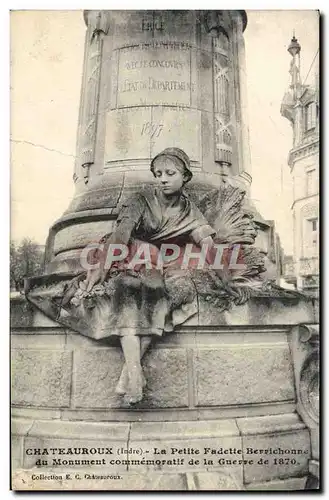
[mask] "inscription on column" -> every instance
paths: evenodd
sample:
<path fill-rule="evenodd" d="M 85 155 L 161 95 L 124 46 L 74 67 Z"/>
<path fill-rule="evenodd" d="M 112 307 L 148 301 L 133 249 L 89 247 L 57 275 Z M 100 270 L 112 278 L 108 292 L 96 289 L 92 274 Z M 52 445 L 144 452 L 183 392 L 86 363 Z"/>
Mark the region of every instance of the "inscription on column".
<path fill-rule="evenodd" d="M 190 49 L 189 44 L 176 42 L 156 42 L 136 45 L 119 49 L 119 61 L 118 65 L 116 107 L 124 107 L 150 105 L 177 105 L 190 106 L 192 92 L 195 92 L 195 83 L 191 81 L 190 56 Z"/>
<path fill-rule="evenodd" d="M 148 135 L 152 138 L 155 137 L 159 137 L 159 136 L 163 129 L 164 125 L 165 124 L 159 123 L 145 122 L 142 127 L 141 134 L 142 135 Z"/>
<path fill-rule="evenodd" d="M 142 19 L 142 31 L 149 31 L 153 32 L 158 31 L 162 32 L 164 29 L 164 24 L 162 19 L 161 16 L 155 16 L 155 14 L 153 14 L 153 19 L 150 21 L 147 17 Z"/>

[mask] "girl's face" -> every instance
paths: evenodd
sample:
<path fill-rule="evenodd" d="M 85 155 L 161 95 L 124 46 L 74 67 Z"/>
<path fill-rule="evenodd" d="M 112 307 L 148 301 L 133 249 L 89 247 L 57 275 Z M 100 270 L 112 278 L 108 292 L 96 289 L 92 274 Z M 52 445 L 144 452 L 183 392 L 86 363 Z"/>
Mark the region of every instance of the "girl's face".
<path fill-rule="evenodd" d="M 184 175 L 172 159 L 164 157 L 160 157 L 156 159 L 153 165 L 154 167 L 153 171 L 156 179 L 162 190 L 165 195 L 170 195 L 181 191 L 186 179 Z"/>

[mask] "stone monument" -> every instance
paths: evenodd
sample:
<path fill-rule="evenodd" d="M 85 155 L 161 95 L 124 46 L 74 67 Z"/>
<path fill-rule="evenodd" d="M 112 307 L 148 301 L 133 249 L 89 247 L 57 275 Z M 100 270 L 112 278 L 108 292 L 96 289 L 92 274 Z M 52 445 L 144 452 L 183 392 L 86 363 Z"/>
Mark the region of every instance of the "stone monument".
<path fill-rule="evenodd" d="M 201 489 L 303 489 L 318 479 L 317 395 L 318 351 L 316 300 L 275 286 L 272 280 L 262 278 L 267 267 L 266 254 L 270 252 L 267 224 L 253 209 L 249 196 L 251 174 L 246 104 L 243 32 L 248 22 L 244 11 L 85 11 L 86 39 L 74 180 L 77 191 L 66 213 L 50 228 L 46 253 L 46 275 L 26 281 L 26 299 L 18 299 L 12 304 L 13 364 L 13 454 L 16 489 L 29 489 L 29 471 L 83 471 L 85 480 L 77 488 L 89 485 L 91 471 L 112 474 L 108 482 L 101 480 L 91 486 L 96 489 Z M 115 232 L 128 206 L 132 218 L 131 200 L 142 199 L 152 208 L 148 193 L 155 188 L 158 164 L 152 163 L 160 156 L 178 157 L 184 165 L 179 191 L 184 187 L 190 233 L 208 226 L 212 230 L 195 239 L 198 244 L 210 237 L 222 244 L 242 249 L 243 270 L 226 276 L 195 270 L 184 273 L 178 288 L 170 293 L 169 278 L 164 275 L 164 288 L 169 296 L 168 316 L 171 325 L 144 356 L 142 363 L 147 385 L 141 395 L 125 402 L 118 393 L 125 354 L 130 380 L 135 380 L 123 343 L 109 334 L 114 296 L 106 291 L 106 283 L 114 283 L 113 278 L 92 287 L 81 264 L 81 253 L 92 242 L 107 242 Z M 90 450 L 86 468 L 69 456 L 71 448 Z M 33 450 L 57 449 L 51 457 L 35 456 Z M 59 488 L 71 488 L 64 478 L 57 479 Z M 167 237 L 186 235 L 182 233 L 166 232 Z M 151 298 L 146 299 L 146 316 L 149 312 Z M 102 457 L 110 449 L 116 457 Z"/>

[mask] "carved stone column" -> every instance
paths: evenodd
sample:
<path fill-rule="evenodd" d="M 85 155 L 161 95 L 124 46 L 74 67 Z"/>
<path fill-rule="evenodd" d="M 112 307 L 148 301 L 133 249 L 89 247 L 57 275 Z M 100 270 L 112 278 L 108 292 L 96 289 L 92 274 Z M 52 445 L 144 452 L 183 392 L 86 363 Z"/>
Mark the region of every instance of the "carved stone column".
<path fill-rule="evenodd" d="M 232 165 L 232 134 L 234 137 L 234 126 L 232 122 L 232 99 L 230 93 L 230 88 L 232 85 L 232 73 L 230 69 L 232 62 L 230 56 L 230 30 L 231 30 L 229 14 L 226 12 L 210 11 L 205 16 L 205 22 L 207 29 L 212 37 L 213 86 L 214 122 L 214 161 L 220 165 L 222 176 L 232 175 L 231 169 Z"/>
<path fill-rule="evenodd" d="M 233 13 L 234 22 L 232 24 L 232 42 L 233 65 L 232 64 L 234 97 L 233 101 L 234 105 L 234 114 L 236 126 L 236 136 L 238 173 L 244 181 L 247 187 L 250 186 L 252 180 L 251 173 L 251 160 L 248 121 L 247 87 L 246 80 L 245 49 L 245 45 L 243 33 L 243 20 L 241 16 Z M 231 11 L 236 13 L 239 11 Z"/>
<path fill-rule="evenodd" d="M 243 33 L 245 20 L 240 11 L 210 11 L 204 15 L 206 28 L 212 37 L 213 63 L 214 121 L 215 147 L 215 160 L 221 167 L 222 175 L 239 175 L 244 185 L 248 188 L 251 183 L 251 167 L 247 107 L 246 73 L 245 66 L 245 50 Z"/>
<path fill-rule="evenodd" d="M 179 11 L 175 10 L 161 11 L 107 11 L 89 10 L 83 13 L 87 27 L 79 120 L 75 173 L 75 195 L 65 213 L 51 228 L 47 244 L 46 270 L 51 273 L 79 269 L 79 250 L 91 241 L 96 241 L 111 228 L 121 205 L 132 190 L 139 190 L 144 183 L 153 182 L 149 168 L 151 158 L 167 147 L 179 147 L 189 155 L 194 178 L 188 188 L 198 204 L 206 192 L 215 187 L 219 188 L 224 181 L 246 189 L 251 178 L 241 176 L 247 169 L 248 156 L 245 152 L 249 145 L 241 147 L 245 133 L 240 130 L 245 123 L 239 110 L 241 90 L 236 88 L 240 85 L 238 66 L 243 63 L 242 34 L 247 22 L 245 11 Z"/>
<path fill-rule="evenodd" d="M 214 110 L 215 132 L 215 161 L 221 164 L 225 164 L 229 166 L 232 164 L 232 135 L 230 129 L 231 124 L 230 119 L 229 90 L 229 79 L 228 54 L 227 50 L 228 40 L 225 34 L 219 34 L 218 38 L 213 38 L 213 53 L 214 75 Z"/>
<path fill-rule="evenodd" d="M 95 153 L 98 113 L 101 68 L 102 60 L 103 38 L 107 33 L 109 28 L 109 21 L 107 11 L 99 11 L 87 10 L 84 14 L 85 21 L 87 25 L 87 38 L 85 59 L 84 78 L 81 100 L 81 122 L 80 135 L 81 139 L 78 148 L 79 165 L 83 170 L 83 176 L 86 184 L 89 178 L 89 171 L 91 166 L 95 160 Z"/>

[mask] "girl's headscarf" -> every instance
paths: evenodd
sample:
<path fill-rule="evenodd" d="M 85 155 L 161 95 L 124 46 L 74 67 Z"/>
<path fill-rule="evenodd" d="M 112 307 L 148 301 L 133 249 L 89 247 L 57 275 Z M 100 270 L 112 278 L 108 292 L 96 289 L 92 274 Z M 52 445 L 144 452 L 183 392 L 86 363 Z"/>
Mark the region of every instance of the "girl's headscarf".
<path fill-rule="evenodd" d="M 186 182 L 190 181 L 193 176 L 191 169 L 190 162 L 188 155 L 182 150 L 178 148 L 175 147 L 171 148 L 167 148 L 154 157 L 151 162 L 150 170 L 154 175 L 154 164 L 155 160 L 162 156 L 172 158 L 180 162 L 175 161 L 175 164 L 180 171 L 186 176 L 187 180 Z"/>

